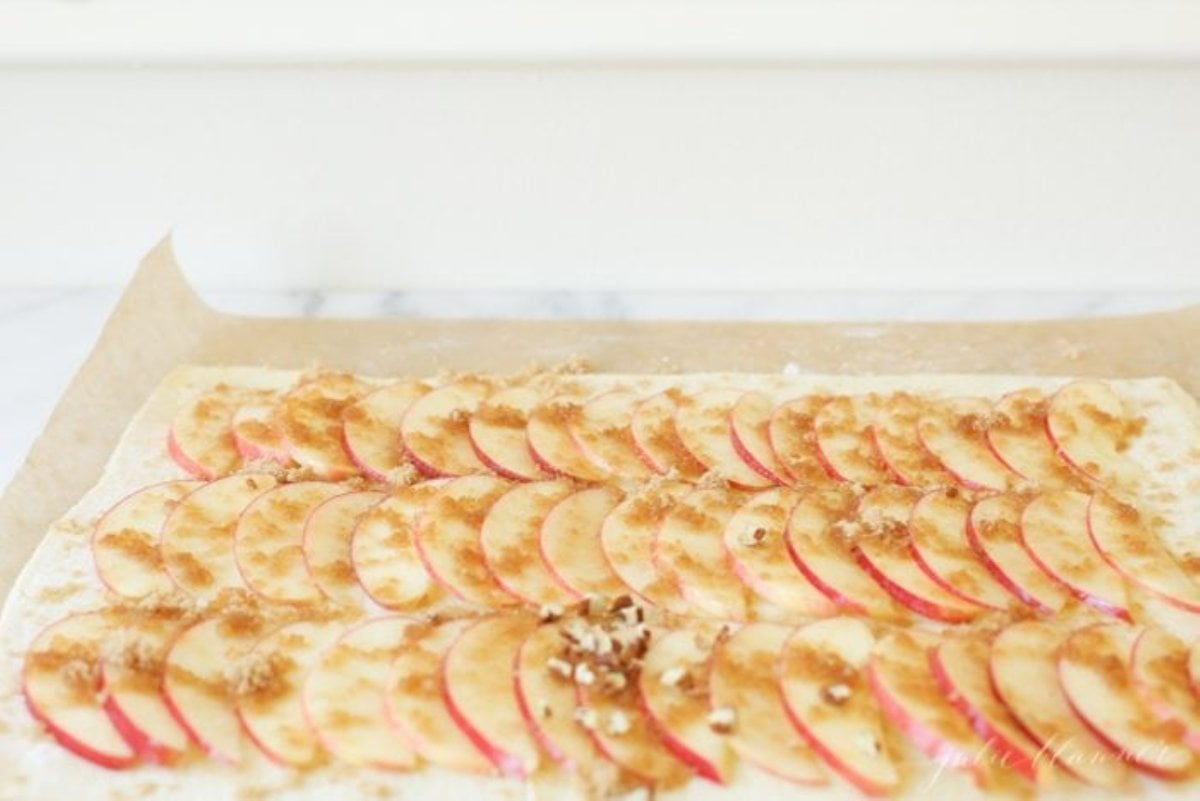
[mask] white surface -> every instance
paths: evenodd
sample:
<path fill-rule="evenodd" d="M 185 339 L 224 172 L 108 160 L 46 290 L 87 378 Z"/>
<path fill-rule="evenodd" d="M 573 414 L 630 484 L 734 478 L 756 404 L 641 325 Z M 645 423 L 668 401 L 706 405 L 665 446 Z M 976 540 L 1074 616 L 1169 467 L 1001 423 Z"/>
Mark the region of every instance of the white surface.
<path fill-rule="evenodd" d="M 479 66 L 0 69 L 0 287 L 121 282 L 145 250 L 173 226 L 183 262 L 208 287 L 728 289 L 1200 289 L 1200 67 L 671 66 Z"/>
<path fill-rule="evenodd" d="M 1200 57 L 1200 6 L 1184 0 L 604 0 L 407 0 L 246 0 L 191 3 L 166 0 L 92 0 L 85 2 L 6 0 L 0 34 L 0 61 L 77 61 L 147 59 L 159 61 L 230 60 L 248 62 L 385 59 L 540 60 L 699 58 L 743 59 L 950 58 L 986 59 L 1021 58 L 1056 59 L 1119 57 L 1161 59 Z"/>
<path fill-rule="evenodd" d="M 684 318 L 786 320 L 938 320 L 1005 319 L 1116 314 L 1166 309 L 1189 303 L 1200 303 L 1200 291 L 1189 293 L 1110 294 L 1091 292 L 1057 294 L 999 293 L 874 294 L 684 293 L 667 295 L 608 293 L 400 293 L 332 294 L 313 292 L 211 294 L 210 300 L 224 310 L 249 314 L 348 317 L 381 316 L 565 317 L 620 319 Z M 120 292 L 114 288 L 97 290 L 0 292 L 0 367 L 10 379 L 0 397 L 0 488 L 9 482 L 75 371 L 86 357 Z"/>

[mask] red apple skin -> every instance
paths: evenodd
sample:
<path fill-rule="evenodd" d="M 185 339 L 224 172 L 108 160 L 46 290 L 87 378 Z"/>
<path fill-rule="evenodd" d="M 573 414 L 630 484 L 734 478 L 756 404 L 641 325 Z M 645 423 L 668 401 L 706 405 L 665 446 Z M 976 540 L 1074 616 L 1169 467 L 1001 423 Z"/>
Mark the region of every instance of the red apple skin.
<path fill-rule="evenodd" d="M 1038 782 L 1040 777 L 1039 752 L 1035 752 L 1032 756 L 1024 748 L 1005 737 L 1002 732 L 990 724 L 984 715 L 957 692 L 939 657 L 939 649 L 935 648 L 930 651 L 930 666 L 933 677 L 945 694 L 949 702 L 968 719 L 979 736 L 999 753 L 1003 765 L 1011 768 L 1030 781 Z"/>
<path fill-rule="evenodd" d="M 878 570 L 870 560 L 856 547 L 853 553 L 860 566 L 891 595 L 906 607 L 929 619 L 952 623 L 966 622 L 977 617 L 978 613 L 973 611 L 958 611 L 942 607 L 917 596 L 894 582 Z"/>
<path fill-rule="evenodd" d="M 203 749 L 208 756 L 224 764 L 233 765 L 240 764 L 240 758 L 235 754 L 228 754 L 214 747 L 212 743 L 207 742 L 189 724 L 186 715 L 180 710 L 171 694 L 164 691 L 163 696 L 164 703 L 174 719 L 187 734 L 190 740 Z"/>
<path fill-rule="evenodd" d="M 787 545 L 788 551 L 793 563 L 806 580 L 838 607 L 856 615 L 868 615 L 869 611 L 860 603 L 844 595 L 824 582 L 816 572 L 808 567 L 802 557 L 798 555 L 792 543 L 788 540 Z"/>
<path fill-rule="evenodd" d="M 884 797 L 892 795 L 896 790 L 895 786 L 877 784 L 866 777 L 852 771 L 830 750 L 815 735 L 804 723 L 799 717 L 794 714 L 789 706 L 785 704 L 785 710 L 792 724 L 813 752 L 845 779 L 866 795 L 873 797 Z"/>
<path fill-rule="evenodd" d="M 100 674 L 101 693 L 104 698 L 103 707 L 116 729 L 135 751 L 146 761 L 163 765 L 169 765 L 177 761 L 188 749 L 187 731 L 178 725 L 173 715 L 169 716 L 169 721 L 177 726 L 166 735 L 186 735 L 181 740 L 182 748 L 176 748 L 157 738 L 154 733 L 141 726 L 128 716 L 125 709 L 114 694 L 106 691 L 111 685 L 112 679 L 108 666 L 102 659 Z M 162 653 L 164 659 L 169 647 L 180 634 L 176 632 L 171 634 Z M 157 696 L 161 699 L 166 698 L 160 687 Z"/>
<path fill-rule="evenodd" d="M 1145 703 L 1149 705 L 1159 719 L 1164 721 L 1179 720 L 1179 715 L 1166 699 L 1149 690 L 1136 671 L 1131 670 L 1131 679 L 1139 690 L 1139 695 Z M 1187 746 L 1200 754 L 1200 730 L 1188 725 L 1183 721 L 1179 721 L 1184 727 L 1183 740 Z M 1146 640 L 1152 629 L 1145 629 L 1135 638 L 1131 660 L 1131 665 L 1139 662 L 1139 652 L 1143 654 L 1146 646 Z"/>
<path fill-rule="evenodd" d="M 63 748 L 89 762 L 103 768 L 111 770 L 126 770 L 139 764 L 140 758 L 136 749 L 131 745 L 131 753 L 127 756 L 104 753 L 88 747 L 76 739 L 68 732 L 59 727 L 55 722 L 41 712 L 26 695 L 26 705 L 32 716 L 42 724 L 51 735 Z M 122 737 L 126 734 L 121 731 Z"/>
<path fill-rule="evenodd" d="M 774 484 L 786 486 L 792 483 L 788 478 L 781 463 L 770 465 L 755 456 L 752 449 L 748 447 L 743 437 L 752 432 L 743 432 L 744 425 L 740 424 L 739 409 L 748 398 L 759 393 L 750 392 L 738 401 L 730 411 L 730 435 L 734 450 L 738 457 L 755 472 Z M 768 436 L 766 436 L 767 459 L 775 460 L 775 455 Z M 773 409 L 762 422 L 764 427 L 768 425 Z"/>
<path fill-rule="evenodd" d="M 1094 725 L 1085 717 L 1081 713 L 1068 696 L 1068 702 L 1078 718 L 1088 731 L 1116 755 L 1124 754 L 1124 749 L 1110 738 L 1098 727 Z M 1167 771 L 1163 771 L 1136 759 L 1135 755 L 1127 755 L 1127 761 L 1134 765 L 1141 772 L 1158 779 L 1172 781 L 1182 779 L 1181 775 Z"/>
<path fill-rule="evenodd" d="M 170 456 L 177 465 L 194 477 L 204 480 L 212 480 L 218 477 L 214 471 L 210 470 L 192 459 L 182 450 L 177 441 L 173 430 L 168 432 L 167 441 L 167 449 Z"/>
<path fill-rule="evenodd" d="M 472 743 L 496 768 L 501 775 L 521 779 L 531 778 L 529 772 L 517 754 L 505 749 L 503 743 L 492 742 L 475 726 L 468 711 L 460 707 L 447 684 L 446 660 L 449 656 L 449 650 L 438 675 L 447 710 L 454 721 Z M 506 669 L 514 674 L 513 689 L 520 703 L 516 687 L 515 673 L 520 650 Z M 470 629 L 469 625 L 460 636 L 460 640 Z"/>
<path fill-rule="evenodd" d="M 736 427 L 731 427 L 731 438 L 735 452 L 742 460 L 749 467 L 765 479 L 779 485 L 786 485 L 790 483 L 770 470 L 757 459 L 753 455 L 745 446 L 737 434 Z"/>
<path fill-rule="evenodd" d="M 446 695 L 446 704 L 451 716 L 475 747 L 486 756 L 488 760 L 494 764 L 501 775 L 521 779 L 529 778 L 520 760 L 490 741 L 471 725 L 469 718 L 454 702 L 451 697 Z"/>
<path fill-rule="evenodd" d="M 643 697 L 639 694 L 639 712 L 650 721 L 655 732 L 669 751 L 678 759 L 694 771 L 697 776 L 719 785 L 727 785 L 729 776 L 724 775 L 718 766 L 698 755 L 658 721 L 647 705 Z"/>
<path fill-rule="evenodd" d="M 979 776 L 980 765 L 974 764 L 972 758 L 974 754 L 964 752 L 909 713 L 904 704 L 887 690 L 885 682 L 880 679 L 874 658 L 868 664 L 866 672 L 868 683 L 885 717 L 903 731 L 919 750 L 933 760 L 948 766 L 965 767 L 973 774 Z"/>
<path fill-rule="evenodd" d="M 87 761 L 104 768 L 112 770 L 126 770 L 140 763 L 140 758 L 136 749 L 131 745 L 127 754 L 108 753 L 97 750 L 83 743 L 68 731 L 59 726 L 52 716 L 38 706 L 29 692 L 28 683 L 28 663 L 22 668 L 21 691 L 27 708 L 32 716 L 43 725 L 50 734 L 63 748 Z M 124 737 L 124 732 L 117 731 Z"/>
<path fill-rule="evenodd" d="M 253 441 L 241 435 L 235 425 L 232 434 L 235 448 L 245 461 L 250 462 L 261 460 L 272 461 L 284 465 L 291 463 L 290 455 L 282 444 L 276 449 L 261 446 Z M 341 440 L 343 448 L 351 458 L 357 464 L 345 441 L 344 434 Z"/>
<path fill-rule="evenodd" d="M 156 741 L 132 722 L 111 696 L 106 696 L 103 707 L 118 732 L 145 761 L 162 765 L 171 765 L 181 757 L 182 753 Z"/>
<path fill-rule="evenodd" d="M 131 745 L 129 755 L 108 754 L 91 748 L 78 740 L 68 732 L 61 728 L 35 705 L 28 695 L 23 693 L 26 701 L 26 705 L 32 716 L 42 724 L 51 735 L 63 748 L 87 761 L 104 768 L 112 770 L 126 770 L 139 764 L 140 757 L 136 749 Z M 114 722 L 123 737 L 126 733 Z"/>
<path fill-rule="evenodd" d="M 976 527 L 973 515 L 968 515 L 966 530 L 967 540 L 974 552 L 991 574 L 999 583 L 1020 600 L 1043 614 L 1054 614 L 1057 610 L 1047 606 L 1021 586 L 1013 582 L 1010 578 L 990 556 L 980 540 L 980 536 Z"/>
<path fill-rule="evenodd" d="M 1128 752 L 1122 745 L 1115 741 L 1099 726 L 1095 725 L 1078 705 L 1069 693 L 1064 693 L 1068 703 L 1078 719 L 1088 731 L 1115 754 L 1121 755 L 1141 772 L 1159 779 L 1168 780 L 1179 780 L 1187 773 L 1178 773 L 1162 769 L 1139 758 L 1139 754 L 1135 752 Z M 1064 657 L 1060 654 L 1057 662 L 1060 678 L 1063 673 Z"/>
<path fill-rule="evenodd" d="M 293 767 L 290 763 L 279 754 L 269 747 L 257 737 L 251 727 L 247 725 L 240 707 L 237 710 L 238 718 L 242 725 L 242 729 L 245 734 L 254 747 L 274 764 L 286 767 Z"/>
<path fill-rule="evenodd" d="M 471 445 L 476 455 L 486 468 L 497 475 L 515 481 L 526 482 L 540 479 L 536 477 L 527 476 L 508 469 L 491 458 L 472 438 Z M 532 448 L 530 452 L 536 464 L 544 470 L 546 466 L 532 454 Z"/>

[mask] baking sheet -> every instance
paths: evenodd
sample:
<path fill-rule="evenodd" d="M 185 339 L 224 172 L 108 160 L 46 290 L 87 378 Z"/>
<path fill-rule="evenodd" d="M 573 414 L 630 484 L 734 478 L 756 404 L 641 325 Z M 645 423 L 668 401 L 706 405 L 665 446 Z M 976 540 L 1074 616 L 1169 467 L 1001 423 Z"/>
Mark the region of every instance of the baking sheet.
<path fill-rule="evenodd" d="M 0 524 L 5 546 L 0 552 L 0 595 L 4 595 L 48 527 L 94 484 L 131 416 L 167 373 L 177 364 L 252 365 L 297 369 L 319 362 L 374 375 L 431 374 L 443 369 L 502 372 L 583 356 L 598 370 L 612 372 L 779 371 L 846 373 L 949 372 L 1173 378 L 1194 395 L 1200 395 L 1200 359 L 1193 356 L 1194 343 L 1200 341 L 1200 307 L 1137 316 L 1012 323 L 738 323 L 734 322 L 265 319 L 223 314 L 206 305 L 187 283 L 167 237 L 147 254 L 88 358 L 61 399 L 46 428 L 0 500 Z"/>

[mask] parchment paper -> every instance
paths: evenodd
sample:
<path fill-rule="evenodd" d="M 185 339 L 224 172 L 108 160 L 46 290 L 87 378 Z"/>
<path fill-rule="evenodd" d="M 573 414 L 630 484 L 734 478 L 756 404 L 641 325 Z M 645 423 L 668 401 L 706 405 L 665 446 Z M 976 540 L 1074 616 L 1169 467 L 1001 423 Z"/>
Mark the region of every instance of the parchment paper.
<path fill-rule="evenodd" d="M 45 429 L 0 501 L 0 598 L 7 595 L 15 577 L 48 528 L 94 483 L 133 413 L 171 368 L 181 363 L 306 368 L 317 362 L 374 375 L 430 374 L 445 368 L 499 373 L 582 355 L 599 371 L 616 372 L 742 371 L 776 372 L 791 364 L 804 373 L 961 372 L 1128 377 L 1171 376 L 1193 395 L 1200 394 L 1200 359 L 1192 354 L 1200 335 L 1200 307 L 1121 318 L 977 324 L 655 322 L 564 321 L 263 319 L 221 314 L 206 305 L 188 284 L 176 261 L 169 236 L 147 254 L 88 358 L 61 399 Z"/>

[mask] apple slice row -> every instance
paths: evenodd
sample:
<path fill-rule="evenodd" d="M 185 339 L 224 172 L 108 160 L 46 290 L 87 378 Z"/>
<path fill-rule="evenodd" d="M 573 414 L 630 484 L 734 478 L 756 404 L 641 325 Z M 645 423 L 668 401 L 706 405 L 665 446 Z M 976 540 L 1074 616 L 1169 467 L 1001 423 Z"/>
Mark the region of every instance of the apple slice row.
<path fill-rule="evenodd" d="M 668 610 L 729 620 L 818 618 L 840 610 L 898 621 L 910 613 L 944 623 L 965 623 L 991 610 L 1022 606 L 1053 614 L 1073 598 L 1121 620 L 1132 620 L 1137 609 L 1134 586 L 1186 614 L 1200 612 L 1200 588 L 1171 553 L 1157 527 L 1166 524 L 1101 491 L 1054 490 L 1033 495 L 1002 493 L 972 499 L 956 488 L 925 491 L 894 483 L 863 491 L 834 484 L 817 490 L 706 488 L 670 481 L 653 482 L 627 496 L 613 486 L 577 486 L 566 478 L 521 484 L 483 474 L 403 485 L 389 494 L 316 480 L 280 484 L 268 473 L 235 474 L 212 482 L 166 482 L 132 494 L 99 519 L 92 541 L 98 574 L 108 587 L 130 599 L 177 588 L 203 602 L 228 589 L 248 588 L 269 601 L 280 603 L 332 602 L 408 611 L 450 598 L 475 608 L 552 604 L 626 592 Z"/>
<path fill-rule="evenodd" d="M 640 781 L 670 786 L 694 775 L 720 785 L 731 782 L 741 761 L 788 781 L 806 785 L 827 783 L 826 767 L 869 794 L 887 793 L 901 786 L 900 743 L 906 741 L 935 763 L 964 770 L 986 784 L 1001 770 L 1044 784 L 1059 770 L 1102 788 L 1127 787 L 1131 767 L 1151 776 L 1177 778 L 1191 771 L 1196 760 L 1199 696 L 1190 687 L 1188 646 L 1164 631 L 1113 623 L 1068 627 L 1038 620 L 964 633 L 883 629 L 859 618 L 835 617 L 795 627 L 763 622 L 732 627 L 694 621 L 669 631 L 643 621 L 647 612 L 627 597 L 604 604 L 589 603 L 564 617 L 499 614 L 443 622 L 392 615 L 354 624 L 273 618 L 261 608 L 235 603 L 198 622 L 180 614 L 130 609 L 72 616 L 50 627 L 33 643 L 25 668 L 24 691 L 31 710 L 67 749 L 106 767 L 128 767 L 139 760 L 174 761 L 194 743 L 221 760 L 241 762 L 247 742 L 279 764 L 303 768 L 329 757 L 351 765 L 408 771 L 423 760 L 443 767 L 527 778 L 546 760 L 585 775 L 607 760 Z"/>
<path fill-rule="evenodd" d="M 413 379 L 378 386 L 345 373 L 327 372 L 309 376 L 284 394 L 220 387 L 200 396 L 179 412 L 167 440 L 172 457 L 193 476 L 209 479 L 228 474 L 247 460 L 268 459 L 295 464 L 316 478 L 339 480 L 355 475 L 390 484 L 405 483 L 414 467 L 429 478 L 489 473 L 518 482 L 564 476 L 584 481 L 643 480 L 650 475 L 667 474 L 695 482 L 707 471 L 744 490 L 783 485 L 807 486 L 838 481 L 873 486 L 894 482 L 921 488 L 956 484 L 970 490 L 1001 491 L 1021 486 L 1079 490 L 1093 484 L 1127 485 L 1139 479 L 1127 454 L 1144 423 L 1128 414 L 1120 397 L 1103 381 L 1077 381 L 1048 396 L 1036 389 L 1018 390 L 998 399 L 921 396 L 913 393 L 779 397 L 731 386 L 685 391 L 675 387 L 646 396 L 619 386 L 590 393 L 569 385 L 557 396 L 538 386 L 479 376 L 460 376 L 441 384 Z"/>

